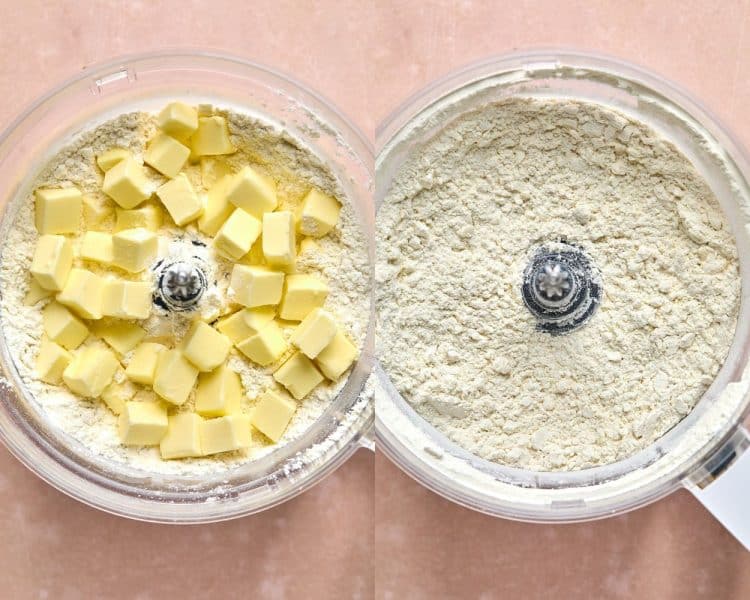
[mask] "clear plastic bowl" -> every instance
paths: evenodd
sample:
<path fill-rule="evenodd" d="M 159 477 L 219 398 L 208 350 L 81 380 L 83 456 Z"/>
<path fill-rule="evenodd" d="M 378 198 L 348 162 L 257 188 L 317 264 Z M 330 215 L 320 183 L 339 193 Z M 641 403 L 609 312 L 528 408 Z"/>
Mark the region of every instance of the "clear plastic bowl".
<path fill-rule="evenodd" d="M 370 262 L 374 254 L 373 230 L 374 212 L 372 199 L 373 153 L 370 145 L 356 127 L 323 98 L 287 76 L 241 59 L 196 51 L 132 56 L 89 68 L 35 102 L 0 136 L 0 200 L 3 209 L 0 236 L 5 236 L 17 206 L 13 200 L 22 197 L 44 160 L 77 134 L 113 116 L 132 110 L 155 110 L 173 98 L 235 107 L 283 126 L 332 167 L 353 205 L 369 243 Z M 49 425 L 20 381 L 10 349 L 0 334 L 0 366 L 6 379 L 0 387 L 0 438 L 13 454 L 42 479 L 78 500 L 111 513 L 149 521 L 195 523 L 223 520 L 257 512 L 279 504 L 314 485 L 341 464 L 360 446 L 373 446 L 367 437 L 373 422 L 373 405 L 361 393 L 371 367 L 373 336 L 371 319 L 365 347 L 345 386 L 326 411 L 304 435 L 256 461 L 211 477 L 182 477 L 151 474 L 99 459 L 66 435 Z"/>
<path fill-rule="evenodd" d="M 381 204 L 405 158 L 450 121 L 465 112 L 509 96 L 577 98 L 610 106 L 645 122 L 671 140 L 690 160 L 711 186 L 727 216 L 737 242 L 742 280 L 742 299 L 737 329 L 728 357 L 716 379 L 692 412 L 658 441 L 625 461 L 574 472 L 535 472 L 507 467 L 480 459 L 457 446 L 433 428 L 408 405 L 379 366 L 375 368 L 380 388 L 376 395 L 376 434 L 379 448 L 417 481 L 457 503 L 493 515 L 536 522 L 568 522 L 608 516 L 643 506 L 683 486 L 701 486 L 719 474 L 747 445 L 747 436 L 739 423 L 748 410 L 747 380 L 741 380 L 748 359 L 750 326 L 747 283 L 750 279 L 750 241 L 746 227 L 749 213 L 748 159 L 735 140 L 701 105 L 670 83 L 643 70 L 612 59 L 582 53 L 553 51 L 540 51 L 491 59 L 468 67 L 439 80 L 407 101 L 380 127 L 377 136 L 376 181 L 376 210 Z"/>

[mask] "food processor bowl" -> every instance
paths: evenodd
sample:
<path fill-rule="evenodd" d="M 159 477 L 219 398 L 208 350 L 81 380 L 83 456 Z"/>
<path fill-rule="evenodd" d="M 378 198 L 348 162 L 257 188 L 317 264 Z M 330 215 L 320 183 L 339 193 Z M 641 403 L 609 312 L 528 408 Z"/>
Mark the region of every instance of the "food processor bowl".
<path fill-rule="evenodd" d="M 117 115 L 134 110 L 155 111 L 174 99 L 234 108 L 284 128 L 329 166 L 353 205 L 366 242 L 371 266 L 374 258 L 374 211 L 372 199 L 373 153 L 363 134 L 327 101 L 286 75 L 241 59 L 200 51 L 180 51 L 129 56 L 86 69 L 37 101 L 7 128 L 0 138 L 0 201 L 2 205 L 1 239 L 5 239 L 21 200 L 28 195 L 35 174 L 56 152 L 77 135 Z M 42 479 L 78 500 L 112 513 L 142 520 L 171 523 L 192 523 L 218 521 L 258 512 L 288 500 L 323 479 L 361 446 L 373 447 L 369 435 L 373 420 L 372 402 L 361 393 L 372 366 L 373 328 L 371 317 L 365 345 L 343 388 L 317 421 L 301 436 L 254 461 L 223 472 L 202 476 L 173 476 L 147 472 L 99 458 L 45 420 L 44 414 L 21 382 L 12 353 L 0 331 L 0 364 L 4 377 L 0 386 L 0 438 L 13 454 Z"/>
<path fill-rule="evenodd" d="M 683 486 L 689 488 L 742 539 L 750 543 L 750 526 L 729 523 L 718 506 L 712 506 L 705 494 L 713 488 L 720 504 L 734 512 L 741 497 L 720 485 L 721 480 L 744 480 L 750 492 L 750 460 L 741 460 L 748 438 L 741 422 L 748 409 L 748 363 L 750 324 L 748 285 L 750 278 L 750 240 L 747 225 L 750 214 L 747 156 L 734 139 L 705 108 L 675 86 L 650 73 L 614 59 L 577 52 L 542 50 L 485 60 L 458 71 L 427 87 L 402 105 L 380 126 L 377 136 L 376 181 L 376 210 L 381 206 L 397 173 L 408 157 L 448 123 L 467 112 L 508 97 L 577 99 L 605 105 L 648 124 L 683 151 L 712 189 L 726 215 L 737 244 L 742 284 L 741 306 L 734 339 L 723 367 L 692 412 L 659 440 L 626 460 L 574 472 L 536 472 L 513 468 L 478 458 L 448 440 L 415 412 L 394 387 L 383 367 L 376 367 L 376 430 L 378 445 L 397 465 L 430 489 L 462 505 L 493 515 L 532 522 L 573 522 L 614 515 L 643 506 Z"/>

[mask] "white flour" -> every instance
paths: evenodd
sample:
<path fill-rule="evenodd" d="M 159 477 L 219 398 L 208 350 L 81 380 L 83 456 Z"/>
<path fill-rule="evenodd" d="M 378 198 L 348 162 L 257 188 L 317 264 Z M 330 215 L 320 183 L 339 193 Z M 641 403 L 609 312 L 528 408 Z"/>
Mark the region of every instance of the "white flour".
<path fill-rule="evenodd" d="M 42 330 L 41 311 L 44 301 L 30 308 L 22 304 L 29 282 L 28 271 L 38 235 L 33 224 L 33 197 L 30 193 L 23 201 L 5 242 L 0 261 L 1 316 L 3 333 L 16 362 L 21 379 L 49 420 L 66 434 L 74 438 L 95 455 L 154 473 L 197 474 L 223 470 L 259 457 L 302 434 L 315 422 L 345 383 L 346 377 L 336 384 L 324 383 L 301 402 L 279 445 L 266 446 L 256 437 L 250 450 L 201 459 L 162 461 L 157 448 L 122 447 L 117 436 L 116 418 L 102 402 L 82 400 L 62 387 L 46 385 L 33 376 Z M 247 115 L 224 111 L 238 153 L 222 158 L 235 171 L 247 163 L 277 179 L 280 207 L 293 209 L 312 185 L 335 195 L 343 204 L 338 225 L 332 233 L 316 242 L 317 248 L 300 256 L 297 270 L 316 273 L 328 283 L 330 291 L 326 304 L 353 340 L 362 345 L 369 317 L 367 246 L 352 207 L 331 172 L 314 155 L 286 133 Z M 131 113 L 113 119 L 80 136 L 49 161 L 49 165 L 35 179 L 32 188 L 73 184 L 86 193 L 101 196 L 102 174 L 95 168 L 94 157 L 112 147 L 125 147 L 141 158 L 146 142 L 155 132 L 155 118 L 145 113 Z M 199 306 L 200 313 L 209 321 L 227 310 L 225 295 L 232 266 L 207 247 L 194 246 L 191 241 L 210 242 L 192 225 L 182 229 L 169 222 L 161 230 L 160 256 L 176 259 L 198 255 L 207 266 L 210 285 Z M 246 394 L 243 410 L 251 411 L 252 401 L 262 390 L 276 385 L 268 369 L 257 367 L 233 351 L 229 365 L 240 373 Z M 179 339 L 189 324 L 190 316 L 156 313 L 143 324 L 150 339 Z M 200 167 L 194 164 L 185 170 L 195 187 L 202 190 Z M 157 173 L 150 171 L 154 188 L 164 181 Z M 192 397 L 183 408 L 192 407 Z M 148 270 L 142 277 L 154 277 Z"/>
<path fill-rule="evenodd" d="M 715 197 L 685 156 L 646 126 L 602 106 L 571 101 L 512 99 L 466 115 L 445 128 L 416 152 L 398 173 L 378 215 L 378 272 L 379 358 L 400 392 L 425 419 L 459 445 L 486 459 L 530 470 L 574 470 L 620 460 L 649 445 L 688 413 L 716 375 L 728 351 L 736 323 L 740 285 L 735 245 Z M 583 247 L 602 273 L 604 295 L 600 309 L 585 327 L 561 338 L 538 332 L 520 296 L 521 276 L 531 250 L 541 243 L 562 239 Z"/>

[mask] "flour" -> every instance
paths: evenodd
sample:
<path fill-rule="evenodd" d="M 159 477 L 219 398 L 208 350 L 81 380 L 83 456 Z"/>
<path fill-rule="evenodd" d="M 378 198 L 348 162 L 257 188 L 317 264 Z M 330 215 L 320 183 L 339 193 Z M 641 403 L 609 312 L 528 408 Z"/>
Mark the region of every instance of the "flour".
<path fill-rule="evenodd" d="M 461 116 L 418 149 L 397 174 L 378 215 L 377 293 L 380 360 L 399 391 L 427 421 L 461 446 L 483 458 L 528 470 L 574 470 L 613 462 L 629 456 L 652 443 L 687 415 L 717 374 L 730 346 L 738 313 L 740 285 L 735 243 L 714 195 L 684 155 L 647 126 L 600 105 L 565 100 L 510 99 Z M 602 274 L 603 302 L 587 326 L 557 338 L 538 331 L 520 296 L 521 276 L 532 252 L 538 245 L 562 239 L 583 248 Z"/>
<path fill-rule="evenodd" d="M 141 159 L 147 142 L 157 130 L 154 116 L 141 112 L 122 115 L 78 136 L 48 161 L 20 202 L 3 246 L 0 268 L 0 316 L 3 332 L 23 383 L 48 420 L 92 455 L 153 473 L 187 475 L 206 474 L 225 470 L 262 456 L 296 438 L 309 429 L 336 396 L 347 380 L 319 385 L 299 406 L 279 445 L 267 445 L 256 435 L 250 449 L 208 458 L 162 461 L 157 448 L 123 448 L 117 436 L 116 417 L 100 402 L 80 399 L 63 387 L 46 385 L 35 377 L 34 369 L 42 332 L 41 310 L 46 302 L 30 307 L 22 305 L 29 281 L 28 271 L 38 235 L 34 227 L 32 191 L 38 187 L 75 185 L 85 193 L 108 203 L 100 191 L 102 176 L 95 166 L 95 156 L 112 147 L 126 148 Z M 234 172 L 247 164 L 277 180 L 280 208 L 293 210 L 312 185 L 342 200 L 342 209 L 336 229 L 299 257 L 297 270 L 312 273 L 326 281 L 330 291 L 326 304 L 348 336 L 361 347 L 369 318 L 369 270 L 366 242 L 352 206 L 333 174 L 315 155 L 287 133 L 252 116 L 231 111 L 217 111 L 227 118 L 237 153 L 222 158 Z M 209 239 L 192 225 L 179 229 L 168 219 L 160 231 L 159 260 L 196 259 L 204 266 L 209 285 L 194 313 L 175 313 L 155 309 L 152 316 L 141 324 L 148 334 L 146 339 L 176 344 L 196 315 L 210 322 L 231 310 L 226 294 L 232 265 L 214 252 Z M 241 409 L 251 411 L 255 397 L 265 389 L 277 386 L 269 369 L 253 365 L 233 350 L 228 364 L 240 374 L 246 394 Z M 199 191 L 204 192 L 199 165 L 188 166 L 184 172 Z M 165 181 L 157 172 L 148 169 L 152 190 Z M 140 275 L 116 274 L 120 277 L 153 280 L 154 275 L 149 269 Z M 192 396 L 181 410 L 188 410 L 194 405 Z M 292 327 L 284 327 L 284 333 L 288 340 Z M 86 268 L 104 271 L 88 262 Z M 131 355 L 125 355 L 122 362 L 126 365 Z"/>

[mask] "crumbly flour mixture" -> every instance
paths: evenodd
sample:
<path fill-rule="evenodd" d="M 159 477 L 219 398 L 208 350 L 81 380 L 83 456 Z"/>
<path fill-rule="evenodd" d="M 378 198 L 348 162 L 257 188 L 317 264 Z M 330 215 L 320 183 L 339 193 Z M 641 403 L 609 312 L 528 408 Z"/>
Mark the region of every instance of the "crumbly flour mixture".
<path fill-rule="evenodd" d="M 416 150 L 395 178 L 378 215 L 378 261 L 376 267 L 380 360 L 399 391 L 426 420 L 456 443 L 483 458 L 519 468 L 550 471 L 580 469 L 621 460 L 653 442 L 686 416 L 716 376 L 731 344 L 739 307 L 740 283 L 736 246 L 715 196 L 685 156 L 648 126 L 604 106 L 576 101 L 513 98 L 461 116 Z M 598 312 L 582 329 L 557 337 L 538 331 L 520 295 L 522 273 L 534 248 L 557 239 L 581 246 L 602 273 L 603 297 Z"/>
<path fill-rule="evenodd" d="M 256 458 L 302 434 L 323 412 L 347 379 L 321 385 L 298 404 L 298 408 L 279 445 L 265 446 L 256 439 L 251 449 L 209 457 L 164 461 L 159 456 L 159 447 L 134 448 L 120 445 L 115 417 L 102 402 L 82 399 L 60 386 L 50 386 L 38 380 L 33 373 L 43 330 L 41 312 L 45 302 L 29 307 L 22 304 L 30 279 L 28 271 L 38 235 L 35 228 L 33 190 L 42 186 L 76 185 L 84 194 L 101 195 L 102 174 L 95 165 L 95 156 L 114 147 L 127 148 L 140 159 L 156 129 L 155 116 L 141 112 L 122 115 L 83 133 L 53 157 L 32 183 L 7 234 L 0 258 L 0 317 L 4 334 L 23 382 L 50 421 L 95 455 L 149 471 L 176 474 L 199 474 L 222 470 Z M 297 140 L 273 126 L 248 115 L 232 111 L 216 111 L 227 118 L 236 153 L 220 157 L 234 171 L 247 164 L 277 180 L 280 207 L 293 210 L 312 185 L 335 196 L 343 203 L 338 224 L 332 233 L 315 241 L 313 249 L 302 252 L 297 259 L 298 272 L 312 272 L 327 281 L 330 291 L 326 303 L 352 340 L 362 344 L 369 316 L 368 262 L 364 237 L 352 207 L 330 170 Z M 209 323 L 227 309 L 226 293 L 232 264 L 220 257 L 194 225 L 179 229 L 173 223 L 160 229 L 160 255 L 176 259 L 188 254 L 203 259 L 211 285 L 202 298 L 199 310 Z M 228 365 L 240 374 L 246 395 L 243 410 L 251 410 L 251 400 L 274 383 L 269 370 L 253 364 L 233 352 Z M 142 326 L 147 330 L 147 340 L 180 339 L 189 325 L 190 316 L 157 310 L 153 314 Z M 204 190 L 200 165 L 187 166 L 185 172 L 197 190 Z M 155 188 L 166 181 L 155 171 L 149 170 Z M 189 399 L 184 408 L 189 409 L 193 401 Z"/>

